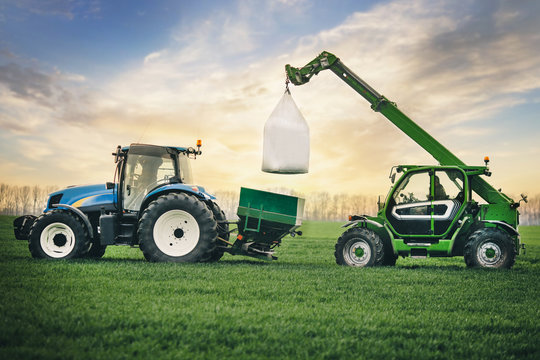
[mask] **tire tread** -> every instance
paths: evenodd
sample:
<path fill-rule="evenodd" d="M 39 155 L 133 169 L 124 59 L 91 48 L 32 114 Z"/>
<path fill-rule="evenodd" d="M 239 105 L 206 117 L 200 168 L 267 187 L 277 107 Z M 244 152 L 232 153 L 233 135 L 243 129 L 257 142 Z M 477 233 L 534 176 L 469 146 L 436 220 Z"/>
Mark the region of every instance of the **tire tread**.
<path fill-rule="evenodd" d="M 481 228 L 471 234 L 464 248 L 464 259 L 466 266 L 471 268 L 476 267 L 482 267 L 482 265 L 477 261 L 476 250 L 481 243 L 487 239 L 490 239 L 499 243 L 498 245 L 503 247 L 502 251 L 507 250 L 506 258 L 503 263 L 496 268 L 504 268 L 509 269 L 514 265 L 516 256 L 516 250 L 511 237 L 504 231 L 497 228 Z"/>
<path fill-rule="evenodd" d="M 379 266 L 383 264 L 384 256 L 384 251 L 383 244 L 379 236 L 372 230 L 364 228 L 353 227 L 344 232 L 338 239 L 337 243 L 335 245 L 335 249 L 334 256 L 338 265 L 345 265 L 354 266 L 347 263 L 344 256 L 344 250 L 346 245 L 351 239 L 358 238 L 365 240 L 371 245 L 372 251 L 375 255 L 374 260 L 364 266 Z"/>
<path fill-rule="evenodd" d="M 82 257 L 88 249 L 90 244 L 89 234 L 83 221 L 77 216 L 65 210 L 53 210 L 42 214 L 35 220 L 30 229 L 29 238 L 29 250 L 33 258 L 40 259 L 44 258 L 53 259 L 69 259 Z M 75 246 L 72 252 L 63 258 L 53 258 L 47 255 L 41 248 L 40 238 L 42 230 L 49 224 L 55 222 L 64 222 L 67 226 L 69 221 L 74 221 L 74 226 L 70 226 L 75 236 Z"/>

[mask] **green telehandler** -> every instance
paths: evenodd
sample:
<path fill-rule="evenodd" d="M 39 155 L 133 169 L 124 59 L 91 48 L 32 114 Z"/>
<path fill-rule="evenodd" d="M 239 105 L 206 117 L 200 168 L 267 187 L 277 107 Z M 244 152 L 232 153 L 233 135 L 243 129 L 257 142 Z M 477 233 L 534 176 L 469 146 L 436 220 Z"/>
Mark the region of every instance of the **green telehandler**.
<path fill-rule="evenodd" d="M 522 201 L 527 202 L 527 197 L 522 194 L 518 202 L 492 187 L 482 176 L 490 176 L 487 156 L 484 166 L 468 166 L 398 109 L 397 105 L 381 95 L 348 68 L 334 55 L 325 51 L 305 66 L 298 68 L 286 65 L 287 80 L 296 85 L 305 84 L 322 70 L 329 69 L 370 103 L 373 110 L 382 114 L 436 159 L 440 165 L 399 165 L 392 168 L 390 178 L 393 184 L 384 203 L 379 202 L 379 210 L 376 216 L 351 215 L 345 227 L 350 227 L 339 238 L 335 246 L 335 258 L 339 265 L 359 266 L 395 265 L 398 256 L 419 258 L 463 256 L 467 267 L 512 268 L 516 255 L 524 248 L 517 230 L 519 215 L 517 209 Z M 473 199 L 473 192 L 485 201 L 479 203 Z M 397 173 L 402 173 L 399 179 L 395 180 Z"/>

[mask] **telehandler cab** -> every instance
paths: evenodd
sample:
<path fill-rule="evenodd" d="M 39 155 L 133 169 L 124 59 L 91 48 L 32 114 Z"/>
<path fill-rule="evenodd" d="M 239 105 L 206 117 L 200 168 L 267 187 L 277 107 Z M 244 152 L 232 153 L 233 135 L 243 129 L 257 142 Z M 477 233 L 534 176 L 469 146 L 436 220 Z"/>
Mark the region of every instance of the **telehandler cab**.
<path fill-rule="evenodd" d="M 393 167 L 390 176 L 393 185 L 384 203 L 379 203 L 379 210 L 376 216 L 354 215 L 344 227 L 351 227 L 340 236 L 335 247 L 336 262 L 341 265 L 358 266 L 394 265 L 398 256 L 424 257 L 440 257 L 463 256 L 467 267 L 511 268 L 517 255 L 524 246 L 521 242 L 517 227 L 519 223 L 519 214 L 517 210 L 522 200 L 526 202 L 524 194 L 519 202 L 515 202 L 508 196 L 492 187 L 481 176 L 491 176 L 488 166 L 489 159 L 485 157 L 485 166 L 468 166 L 399 110 L 396 104 L 381 95 L 348 68 L 334 55 L 325 51 L 304 67 L 298 68 L 286 65 L 287 80 L 296 85 L 305 84 L 322 70 L 329 69 L 370 103 L 373 110 L 382 114 L 435 158 L 440 165 L 402 165 Z M 473 199 L 473 191 L 486 202 L 481 204 Z M 395 182 L 396 173 L 402 173 L 401 177 Z"/>

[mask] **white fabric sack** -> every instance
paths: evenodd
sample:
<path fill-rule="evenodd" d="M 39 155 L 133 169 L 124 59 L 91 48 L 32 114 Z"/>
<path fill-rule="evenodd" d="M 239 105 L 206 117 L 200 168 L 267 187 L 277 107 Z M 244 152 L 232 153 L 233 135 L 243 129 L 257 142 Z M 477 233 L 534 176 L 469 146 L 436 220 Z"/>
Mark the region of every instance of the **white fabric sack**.
<path fill-rule="evenodd" d="M 267 120 L 264 130 L 262 171 L 271 173 L 290 174 L 300 174 L 308 172 L 310 147 L 309 138 L 309 128 L 306 121 L 297 107 L 289 92 L 287 90 Z"/>

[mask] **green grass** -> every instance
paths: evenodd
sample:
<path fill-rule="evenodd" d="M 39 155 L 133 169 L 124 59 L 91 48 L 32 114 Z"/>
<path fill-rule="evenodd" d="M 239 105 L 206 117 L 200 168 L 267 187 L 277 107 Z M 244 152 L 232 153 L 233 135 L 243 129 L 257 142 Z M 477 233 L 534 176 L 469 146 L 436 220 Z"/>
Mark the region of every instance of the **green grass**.
<path fill-rule="evenodd" d="M 109 247 L 102 260 L 52 261 L 33 260 L 30 256 L 26 242 L 13 240 L 10 217 L 0 217 L 0 358 L 126 359 L 143 358 L 178 359 L 221 358 L 370 359 L 536 359 L 540 358 L 540 227 L 521 227 L 523 241 L 528 244 L 527 254 L 519 256 L 512 270 L 466 269 L 462 258 L 436 259 L 398 259 L 396 267 L 360 269 L 336 266 L 332 248 L 340 232 L 340 224 L 309 222 L 303 226 L 304 237 L 286 238 L 278 251 L 279 261 L 268 262 L 226 255 L 220 262 L 213 264 L 156 264 L 146 262 L 138 248 Z"/>

